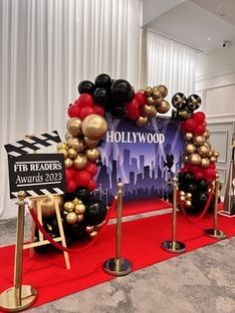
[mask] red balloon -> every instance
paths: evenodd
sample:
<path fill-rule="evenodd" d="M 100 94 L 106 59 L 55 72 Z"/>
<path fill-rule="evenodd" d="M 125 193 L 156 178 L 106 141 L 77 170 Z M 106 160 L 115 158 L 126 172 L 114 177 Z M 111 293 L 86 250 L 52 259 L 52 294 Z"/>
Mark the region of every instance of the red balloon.
<path fill-rule="evenodd" d="M 208 167 L 205 171 L 205 178 L 209 181 L 213 181 L 211 180 L 215 179 L 216 173 L 215 169 L 210 168 Z"/>
<path fill-rule="evenodd" d="M 89 172 L 85 170 L 81 170 L 80 172 L 79 170 L 76 176 L 76 183 L 78 187 L 87 187 L 89 183 L 92 178 L 90 173 Z"/>
<path fill-rule="evenodd" d="M 94 103 L 94 101 L 92 95 L 91 95 L 87 93 L 84 93 L 80 95 L 80 96 L 76 102 L 78 106 L 78 107 L 82 108 L 83 107 L 93 107 Z"/>
<path fill-rule="evenodd" d="M 91 174 L 92 177 L 96 175 L 97 171 L 97 165 L 95 163 L 89 162 L 91 163 L 88 163 L 85 169 L 87 171 Z"/>
<path fill-rule="evenodd" d="M 202 171 L 196 171 L 194 174 L 195 179 L 198 180 L 205 178 L 204 177 L 204 175 Z"/>
<path fill-rule="evenodd" d="M 199 136 L 204 134 L 206 129 L 206 125 L 204 124 L 196 124 L 194 129 L 194 133 L 195 135 L 199 135 Z"/>
<path fill-rule="evenodd" d="M 66 182 L 68 182 L 72 180 L 73 180 L 73 175 L 72 168 L 66 168 L 65 170 Z"/>
<path fill-rule="evenodd" d="M 126 110 L 128 118 L 132 119 L 133 120 L 137 120 L 140 116 L 140 107 L 136 99 L 134 99 L 126 105 Z"/>
<path fill-rule="evenodd" d="M 69 117 L 71 118 L 75 117 L 79 118 L 80 110 L 76 103 L 76 101 L 74 104 L 70 104 L 70 105 L 67 111 Z"/>
<path fill-rule="evenodd" d="M 91 179 L 87 187 L 90 191 L 94 191 L 96 188 L 96 181 L 93 179 Z"/>
<path fill-rule="evenodd" d="M 147 100 L 143 93 L 139 92 L 138 91 L 135 95 L 135 98 L 138 103 L 141 107 L 145 105 L 147 102 Z"/>
<path fill-rule="evenodd" d="M 94 109 L 96 114 L 103 116 L 104 116 L 104 114 L 105 112 L 103 107 L 99 105 L 94 105 Z"/>
<path fill-rule="evenodd" d="M 196 125 L 193 119 L 191 118 L 189 119 L 185 120 L 187 121 L 182 122 L 181 127 L 184 132 L 194 132 L 195 126 Z"/>
<path fill-rule="evenodd" d="M 76 182 L 73 180 L 71 180 L 67 182 L 66 185 L 66 189 L 67 193 L 70 193 L 76 190 L 77 186 Z"/>
<path fill-rule="evenodd" d="M 87 116 L 93 114 L 95 114 L 96 113 L 94 109 L 92 107 L 86 106 L 88 107 L 83 107 L 80 112 L 80 119 L 82 119 L 82 120 Z"/>
<path fill-rule="evenodd" d="M 196 112 L 195 114 L 194 112 L 192 119 L 193 117 L 194 122 L 197 124 L 203 124 L 205 121 L 205 113 L 203 112 Z"/>

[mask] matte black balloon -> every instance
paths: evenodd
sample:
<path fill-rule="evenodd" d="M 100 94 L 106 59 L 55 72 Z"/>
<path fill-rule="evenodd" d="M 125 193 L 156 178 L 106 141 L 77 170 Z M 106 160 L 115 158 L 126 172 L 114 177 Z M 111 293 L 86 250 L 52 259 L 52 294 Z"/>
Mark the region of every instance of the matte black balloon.
<path fill-rule="evenodd" d="M 78 189 L 75 193 L 75 197 L 82 201 L 82 202 L 86 203 L 90 201 L 92 198 L 93 200 L 93 196 L 91 192 L 86 188 L 81 187 L 81 188 Z"/>
<path fill-rule="evenodd" d="M 85 228 L 86 230 L 86 225 L 83 223 L 78 223 L 72 224 L 64 223 L 64 227 L 66 238 L 66 242 L 68 237 L 69 238 L 69 242 L 74 241 L 79 241 L 85 238 L 86 237 L 86 233 Z"/>
<path fill-rule="evenodd" d="M 199 181 L 198 180 L 197 186 L 198 184 L 198 188 L 200 191 L 204 191 L 207 192 L 209 187 L 209 185 L 207 181 L 203 179 Z"/>
<path fill-rule="evenodd" d="M 177 110 L 182 109 L 184 109 L 185 108 L 187 99 L 186 98 L 184 94 L 179 92 L 180 93 L 176 93 L 172 98 L 172 104 Z"/>
<path fill-rule="evenodd" d="M 94 101 L 97 103 L 101 104 L 103 106 L 107 106 L 107 105 L 109 101 L 109 92 L 104 88 L 96 88 L 94 92 Z"/>
<path fill-rule="evenodd" d="M 190 95 L 187 100 L 186 105 L 187 108 L 191 111 L 193 111 L 199 108 L 201 104 L 201 100 L 200 96 L 199 96 L 195 94 L 191 95 Z"/>
<path fill-rule="evenodd" d="M 189 183 L 186 188 L 188 192 L 193 193 L 195 193 L 197 191 L 197 187 L 196 183 Z"/>
<path fill-rule="evenodd" d="M 116 105 L 111 108 L 111 113 L 112 113 L 114 117 L 119 118 L 124 118 L 126 114 L 125 110 L 124 105 L 120 104 L 121 105 Z"/>
<path fill-rule="evenodd" d="M 80 82 L 78 86 L 78 91 L 80 94 L 85 93 L 93 94 L 95 89 L 95 85 L 90 81 L 89 80 L 85 80 L 81 82 Z"/>
<path fill-rule="evenodd" d="M 121 102 L 126 103 L 124 102 L 128 102 L 129 94 L 129 93 L 131 90 L 131 86 L 128 81 L 121 79 L 117 79 L 119 80 L 115 80 L 111 86 L 111 90 L 113 98 L 120 101 Z"/>
<path fill-rule="evenodd" d="M 190 182 L 194 181 L 194 175 L 190 172 L 185 172 L 183 175 L 183 179 L 188 182 Z"/>
<path fill-rule="evenodd" d="M 96 87 L 105 88 L 105 89 L 109 89 L 111 85 L 111 77 L 109 75 L 105 74 L 101 74 L 96 77 L 95 82 Z"/>
<path fill-rule="evenodd" d="M 131 89 L 128 94 L 128 97 L 127 102 L 129 102 L 133 100 L 135 96 L 135 93 L 133 89 L 131 87 Z"/>
<path fill-rule="evenodd" d="M 87 204 L 86 210 L 84 216 L 84 222 L 88 225 L 97 225 L 104 221 L 105 218 L 107 213 L 107 209 L 106 206 L 102 201 L 98 200 L 94 200 L 94 202 L 93 202 L 88 205 Z"/>

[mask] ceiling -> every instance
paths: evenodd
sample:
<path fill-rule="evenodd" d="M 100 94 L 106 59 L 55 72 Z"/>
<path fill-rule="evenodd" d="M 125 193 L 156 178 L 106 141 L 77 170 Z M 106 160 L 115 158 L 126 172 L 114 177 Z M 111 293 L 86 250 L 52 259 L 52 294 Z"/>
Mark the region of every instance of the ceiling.
<path fill-rule="evenodd" d="M 175 39 L 201 51 L 206 52 L 223 47 L 222 46 L 224 41 L 228 41 L 228 45 L 235 44 L 235 0 L 189 0 L 185 1 L 175 0 L 144 0 L 144 14 L 143 21 L 147 21 L 144 26 L 157 32 L 166 35 L 171 38 Z M 155 16 L 153 19 L 153 12 L 155 12 Z"/>

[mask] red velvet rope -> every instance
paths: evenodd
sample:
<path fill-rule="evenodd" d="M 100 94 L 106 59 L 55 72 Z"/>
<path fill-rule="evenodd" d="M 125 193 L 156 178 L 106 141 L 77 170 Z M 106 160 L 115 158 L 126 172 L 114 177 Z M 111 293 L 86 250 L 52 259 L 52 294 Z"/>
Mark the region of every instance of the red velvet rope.
<path fill-rule="evenodd" d="M 210 186 L 210 192 L 208 196 L 207 201 L 203 210 L 198 217 L 194 219 L 190 218 L 189 217 L 185 209 L 184 204 L 182 200 L 180 200 L 180 194 L 178 191 L 178 202 L 180 209 L 183 213 L 186 219 L 189 223 L 194 224 L 198 222 L 198 221 L 202 219 L 207 212 L 213 195 L 213 186 Z"/>
<path fill-rule="evenodd" d="M 75 250 L 65 247 L 62 245 L 58 243 L 47 233 L 42 225 L 38 219 L 37 215 L 34 209 L 30 207 L 29 206 L 29 211 L 35 224 L 39 230 L 43 235 L 55 248 L 64 252 L 75 253 L 83 251 L 89 248 L 93 245 L 95 244 L 98 239 L 99 236 L 96 236 L 90 243 L 83 247 Z M 111 214 L 112 210 L 116 207 L 117 201 L 116 196 L 113 201 L 112 205 L 108 210 L 104 225 L 103 225 L 98 234 L 100 235 L 102 233 L 106 230 L 106 227 L 110 219 Z"/>

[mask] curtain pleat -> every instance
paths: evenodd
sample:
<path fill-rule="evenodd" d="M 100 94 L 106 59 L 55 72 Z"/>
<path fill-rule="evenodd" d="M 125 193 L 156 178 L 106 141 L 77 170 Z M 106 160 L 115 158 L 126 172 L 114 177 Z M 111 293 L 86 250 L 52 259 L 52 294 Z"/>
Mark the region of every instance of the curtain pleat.
<path fill-rule="evenodd" d="M 2 218 L 15 216 L 17 209 L 13 202 L 9 200 L 7 157 L 4 148 L 4 144 L 13 143 L 30 133 L 39 134 L 57 129 L 63 136 L 66 120 L 66 108 L 77 96 L 77 84 L 84 79 L 94 80 L 95 76 L 101 72 L 107 72 L 114 78 L 124 78 L 129 80 L 133 86 L 138 87 L 139 79 L 139 48 L 141 13 L 141 0 L 135 0 L 0 0 L 0 7 L 0 125 L 1 129 L 0 140 L 0 214 Z"/>

